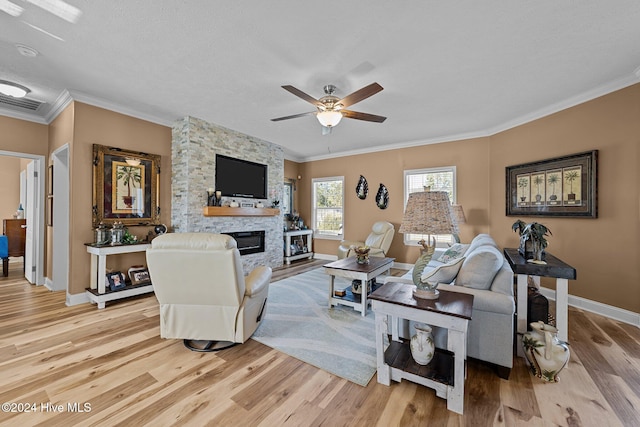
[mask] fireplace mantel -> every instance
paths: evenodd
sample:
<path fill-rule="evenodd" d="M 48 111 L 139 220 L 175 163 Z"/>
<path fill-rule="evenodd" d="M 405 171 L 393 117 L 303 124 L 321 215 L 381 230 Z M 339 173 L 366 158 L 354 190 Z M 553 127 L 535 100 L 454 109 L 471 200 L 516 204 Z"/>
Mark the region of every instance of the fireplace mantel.
<path fill-rule="evenodd" d="M 203 215 L 207 217 L 216 216 L 224 216 L 228 217 L 237 216 L 247 217 L 254 216 L 277 216 L 280 214 L 280 210 L 276 208 L 258 208 L 236 207 L 238 208 L 222 206 L 205 206 L 203 209 Z"/>

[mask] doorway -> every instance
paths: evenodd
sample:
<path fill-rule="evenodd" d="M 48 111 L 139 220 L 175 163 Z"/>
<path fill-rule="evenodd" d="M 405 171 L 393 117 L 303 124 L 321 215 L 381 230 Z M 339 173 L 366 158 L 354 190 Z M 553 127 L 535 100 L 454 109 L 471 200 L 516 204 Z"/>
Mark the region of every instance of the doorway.
<path fill-rule="evenodd" d="M 69 236 L 70 226 L 69 205 L 70 199 L 69 176 L 69 145 L 67 143 L 52 153 L 53 178 L 52 205 L 52 222 L 53 228 L 51 250 L 52 248 L 52 266 L 51 273 L 52 277 L 50 289 L 54 291 L 61 291 L 63 290 L 67 292 L 67 303 L 69 303 L 69 294 L 68 290 L 69 280 Z"/>
<path fill-rule="evenodd" d="M 44 274 L 44 230 L 44 206 L 42 193 L 45 181 L 45 157 L 41 155 L 3 151 L 0 150 L 0 156 L 16 157 L 33 160 L 32 171 L 33 175 L 32 190 L 27 192 L 29 199 L 24 201 L 30 206 L 31 218 L 28 218 L 28 225 L 30 229 L 31 235 L 30 253 L 24 257 L 25 263 L 25 272 L 28 268 L 30 274 L 29 281 L 37 285 L 42 285 L 45 283 Z M 30 265 L 26 265 L 28 259 Z"/>

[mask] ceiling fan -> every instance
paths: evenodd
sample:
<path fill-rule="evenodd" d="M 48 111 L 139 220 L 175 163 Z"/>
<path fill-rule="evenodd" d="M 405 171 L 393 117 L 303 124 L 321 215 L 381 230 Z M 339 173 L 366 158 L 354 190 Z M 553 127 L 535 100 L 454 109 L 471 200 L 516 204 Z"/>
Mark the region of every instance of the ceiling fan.
<path fill-rule="evenodd" d="M 296 118 L 311 115 L 315 115 L 323 128 L 323 135 L 330 133 L 332 128 L 340 122 L 343 117 L 380 123 L 384 122 L 387 118 L 382 116 L 348 110 L 346 108 L 371 96 L 383 90 L 383 87 L 377 83 L 373 83 L 360 89 L 341 99 L 334 95 L 336 88 L 334 85 L 330 84 L 324 87 L 325 96 L 317 99 L 292 86 L 288 85 L 282 86 L 282 88 L 310 103 L 316 107 L 317 111 L 303 113 L 271 119 L 273 121 L 278 121 Z"/>

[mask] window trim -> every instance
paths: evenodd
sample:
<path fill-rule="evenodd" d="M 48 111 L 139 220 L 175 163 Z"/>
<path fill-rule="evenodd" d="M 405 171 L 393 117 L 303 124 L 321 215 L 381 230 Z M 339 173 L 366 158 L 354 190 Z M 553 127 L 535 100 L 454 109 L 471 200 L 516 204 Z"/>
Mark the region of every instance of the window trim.
<path fill-rule="evenodd" d="M 344 236 L 345 202 L 345 176 L 333 176 L 329 177 L 312 178 L 311 183 L 311 217 L 311 223 L 313 230 L 313 235 L 314 239 L 337 240 L 343 240 Z M 330 181 L 342 181 L 342 195 L 341 199 L 342 207 L 342 215 L 343 221 L 341 233 L 336 235 L 330 234 L 325 234 L 318 231 L 316 225 L 316 191 L 315 184 L 321 182 L 327 182 Z"/>
<path fill-rule="evenodd" d="M 409 176 L 422 174 L 446 172 L 453 172 L 452 187 L 452 195 L 451 197 L 453 205 L 457 203 L 457 173 L 456 166 L 440 166 L 442 167 L 425 168 L 406 170 L 404 170 L 403 177 L 404 196 L 403 205 L 403 215 L 406 208 L 409 195 L 409 189 L 407 183 Z M 414 246 L 418 245 L 418 241 L 409 239 L 409 234 L 403 234 L 403 241 L 406 246 Z M 454 243 L 453 236 L 453 234 L 449 243 L 444 238 L 438 239 L 436 246 L 441 247 Z M 450 236 L 448 235 L 438 235 L 441 236 Z"/>

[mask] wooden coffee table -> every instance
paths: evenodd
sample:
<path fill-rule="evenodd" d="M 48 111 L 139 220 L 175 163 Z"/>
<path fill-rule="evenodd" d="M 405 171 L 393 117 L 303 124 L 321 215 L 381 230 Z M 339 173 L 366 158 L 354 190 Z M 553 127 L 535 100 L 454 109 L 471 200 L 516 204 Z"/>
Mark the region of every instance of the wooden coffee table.
<path fill-rule="evenodd" d="M 370 298 L 375 316 L 376 332 L 377 379 L 380 384 L 389 385 L 391 380 L 400 382 L 403 378 L 434 389 L 438 397 L 447 399 L 447 408 L 459 414 L 463 414 L 464 398 L 465 366 L 468 324 L 472 313 L 473 295 L 448 291 L 440 289 L 440 297 L 435 300 L 417 300 L 413 298 L 414 285 L 404 283 L 388 282 L 371 294 Z M 412 357 L 409 342 L 399 338 L 399 325 L 402 318 L 448 329 L 447 350 L 436 348 L 433 359 L 425 366 L 417 364 Z M 388 347 L 384 349 L 384 339 L 390 331 L 392 336 Z"/>
<path fill-rule="evenodd" d="M 353 307 L 357 311 L 361 312 L 362 316 L 366 316 L 368 303 L 367 292 L 367 282 L 390 270 L 393 264 L 395 258 L 369 257 L 370 263 L 362 265 L 357 263 L 355 257 L 350 257 L 335 261 L 323 266 L 326 274 L 330 275 L 329 296 L 329 308 L 339 304 Z M 350 287 L 346 290 L 346 295 L 341 297 L 334 294 L 334 280 L 336 276 L 354 280 L 360 280 L 363 282 L 361 295 L 353 294 Z M 373 286 L 372 292 L 380 285 Z"/>

